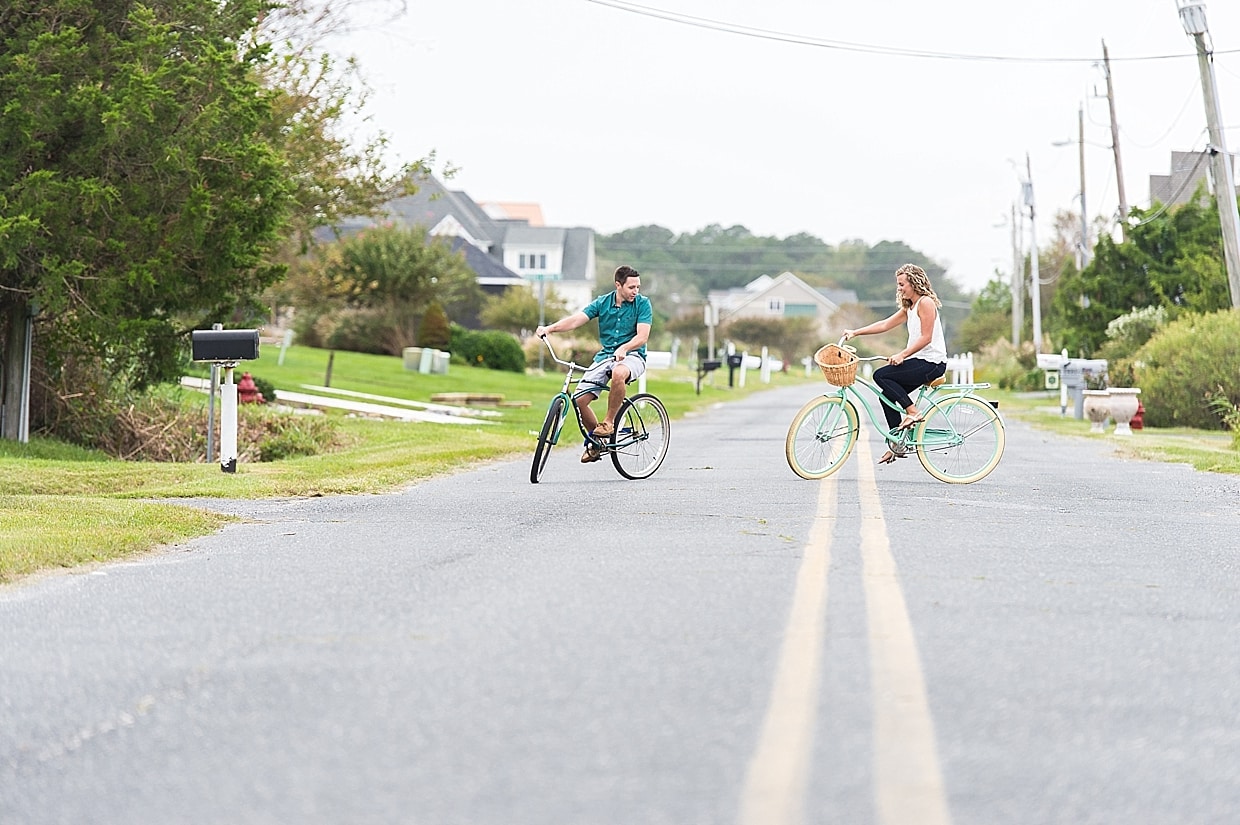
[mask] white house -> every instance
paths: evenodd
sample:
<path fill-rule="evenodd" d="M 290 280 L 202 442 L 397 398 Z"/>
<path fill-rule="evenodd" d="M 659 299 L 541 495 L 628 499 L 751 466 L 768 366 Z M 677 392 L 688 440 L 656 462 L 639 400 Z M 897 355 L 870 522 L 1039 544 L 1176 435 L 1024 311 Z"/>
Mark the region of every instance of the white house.
<path fill-rule="evenodd" d="M 549 227 L 541 225 L 541 212 L 535 205 L 488 203 L 482 206 L 462 191 L 448 190 L 436 177 L 428 175 L 417 180 L 418 192 L 396 199 L 386 205 L 386 215 L 377 219 L 356 219 L 345 222 L 339 229 L 346 234 L 380 223 L 423 227 L 429 235 L 459 239 L 457 247 L 464 243 L 488 257 L 484 261 L 475 254 L 466 254 L 466 260 L 477 274 L 484 291 L 492 294 L 518 284 L 536 290 L 543 284 L 553 287 L 571 309 L 581 308 L 594 297 L 596 260 L 593 229 L 579 227 Z"/>
<path fill-rule="evenodd" d="M 774 277 L 763 275 L 740 288 L 711 291 L 706 298 L 721 325 L 738 318 L 776 318 L 812 317 L 817 321 L 823 333 L 827 333 L 832 318 L 843 304 L 857 303 L 856 293 L 850 290 L 819 289 L 811 286 L 790 271 Z"/>

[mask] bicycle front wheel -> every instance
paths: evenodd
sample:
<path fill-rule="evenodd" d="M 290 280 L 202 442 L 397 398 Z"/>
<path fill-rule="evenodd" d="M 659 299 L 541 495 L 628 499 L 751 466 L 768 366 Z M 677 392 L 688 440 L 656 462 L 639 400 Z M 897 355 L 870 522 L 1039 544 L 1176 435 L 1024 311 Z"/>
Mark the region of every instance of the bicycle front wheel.
<path fill-rule="evenodd" d="M 815 397 L 804 405 L 791 422 L 786 438 L 785 452 L 789 467 L 800 477 L 810 480 L 825 478 L 839 469 L 852 452 L 859 432 L 859 419 L 855 405 L 849 400 L 837 395 Z"/>
<path fill-rule="evenodd" d="M 670 419 L 665 407 L 657 397 L 642 393 L 626 399 L 618 413 L 614 432 L 609 440 L 612 462 L 619 473 L 629 479 L 641 479 L 649 477 L 659 468 L 666 455 L 670 434 Z"/>
<path fill-rule="evenodd" d="M 991 404 L 982 399 L 965 396 L 936 403 L 924 421 L 917 425 L 913 435 L 918 457 L 924 468 L 933 476 L 945 482 L 963 484 L 978 481 L 990 473 L 999 463 L 1005 444 L 1005 434 L 1002 421 Z"/>
<path fill-rule="evenodd" d="M 551 402 L 538 437 L 530 473 L 530 483 L 538 483 L 544 469 L 552 447 L 555 441 L 565 414 L 565 400 L 563 396 L 556 396 Z"/>

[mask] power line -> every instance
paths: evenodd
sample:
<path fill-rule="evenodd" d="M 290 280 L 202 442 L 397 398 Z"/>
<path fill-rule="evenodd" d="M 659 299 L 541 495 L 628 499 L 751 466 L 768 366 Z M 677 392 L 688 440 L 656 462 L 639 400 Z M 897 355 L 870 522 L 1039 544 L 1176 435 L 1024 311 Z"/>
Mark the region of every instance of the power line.
<path fill-rule="evenodd" d="M 1069 63 L 1097 63 L 1096 56 L 1078 58 L 1066 57 L 1023 57 L 1019 56 L 955 53 L 893 47 L 820 38 L 788 32 L 775 31 L 680 13 L 618 0 L 586 0 L 626 12 L 690 26 L 743 36 L 842 51 L 915 58 L 967 61 L 1058 64 Z M 1188 54 L 1175 54 L 1125 58 L 1115 58 L 1116 62 L 1128 62 L 1177 59 L 1196 56 Z M 1214 51 L 1215 56 L 1240 52 L 1240 50 Z"/>

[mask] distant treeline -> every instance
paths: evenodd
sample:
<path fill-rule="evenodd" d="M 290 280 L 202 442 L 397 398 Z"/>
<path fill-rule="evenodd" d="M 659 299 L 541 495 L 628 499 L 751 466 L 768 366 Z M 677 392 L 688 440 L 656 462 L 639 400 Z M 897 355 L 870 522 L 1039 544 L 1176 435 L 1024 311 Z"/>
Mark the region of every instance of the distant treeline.
<path fill-rule="evenodd" d="M 712 290 L 740 287 L 762 275 L 776 276 L 789 270 L 813 286 L 854 290 L 860 302 L 881 312 L 894 306 L 894 272 L 901 264 L 912 262 L 925 268 L 940 298 L 952 308 L 963 312 L 974 298 L 945 276 L 943 266 L 901 242 L 882 241 L 870 247 L 861 241 L 847 241 L 835 247 L 805 232 L 783 238 L 755 235 L 742 226 L 724 227 L 713 224 L 693 233 L 676 234 L 662 226 L 650 225 L 596 237 L 596 252 L 601 271 L 608 272 L 619 263 L 628 263 L 642 272 L 659 294 L 677 293 L 684 301 L 694 301 Z"/>

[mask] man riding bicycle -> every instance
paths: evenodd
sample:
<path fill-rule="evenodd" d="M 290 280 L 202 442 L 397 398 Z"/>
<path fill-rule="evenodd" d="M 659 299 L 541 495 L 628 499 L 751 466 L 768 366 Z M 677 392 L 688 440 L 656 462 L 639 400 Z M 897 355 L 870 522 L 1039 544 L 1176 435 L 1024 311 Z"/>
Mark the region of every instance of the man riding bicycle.
<path fill-rule="evenodd" d="M 601 349 L 594 357 L 592 366 L 581 378 L 577 388 L 598 387 L 599 392 L 582 392 L 576 401 L 585 426 L 598 439 L 613 435 L 615 418 L 625 397 L 627 383 L 640 377 L 645 371 L 646 346 L 653 321 L 652 305 L 649 299 L 640 295 L 640 274 L 630 266 L 622 265 L 614 272 L 615 290 L 597 297 L 586 307 L 551 324 L 537 327 L 535 334 L 541 339 L 549 333 L 569 331 L 598 318 Z M 606 415 L 599 423 L 590 405 L 596 399 L 604 386 L 609 389 Z M 587 442 L 581 461 L 587 463 L 599 460 L 602 453 L 594 443 Z"/>

